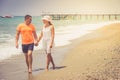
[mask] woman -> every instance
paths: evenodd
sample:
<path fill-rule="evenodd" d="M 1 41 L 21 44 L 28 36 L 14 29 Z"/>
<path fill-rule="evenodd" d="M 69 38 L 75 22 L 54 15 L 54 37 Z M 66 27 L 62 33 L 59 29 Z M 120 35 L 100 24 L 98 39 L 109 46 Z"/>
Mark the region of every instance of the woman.
<path fill-rule="evenodd" d="M 47 57 L 46 64 L 46 69 L 48 72 L 49 69 L 49 65 L 51 61 L 53 68 L 54 69 L 55 69 L 55 65 L 53 59 L 51 55 L 51 51 L 53 50 L 54 46 L 54 38 L 55 34 L 54 29 L 54 25 L 52 24 L 50 16 L 44 16 L 42 19 L 42 20 L 44 24 L 43 28 L 38 39 L 38 43 L 41 39 L 42 37 L 43 48 L 47 56 L 45 57 Z"/>

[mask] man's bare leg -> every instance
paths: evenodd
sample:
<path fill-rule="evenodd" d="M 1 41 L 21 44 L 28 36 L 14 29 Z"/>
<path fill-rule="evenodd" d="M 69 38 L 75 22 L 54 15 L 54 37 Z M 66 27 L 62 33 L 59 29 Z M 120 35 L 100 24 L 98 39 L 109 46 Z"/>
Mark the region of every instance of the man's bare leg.
<path fill-rule="evenodd" d="M 26 53 L 24 53 L 26 61 L 26 64 L 29 70 L 29 68 L 28 58 L 28 54 Z"/>
<path fill-rule="evenodd" d="M 33 62 L 32 57 L 32 51 L 30 49 L 28 52 L 28 62 L 29 66 L 28 71 L 30 74 L 32 71 L 32 60 Z"/>

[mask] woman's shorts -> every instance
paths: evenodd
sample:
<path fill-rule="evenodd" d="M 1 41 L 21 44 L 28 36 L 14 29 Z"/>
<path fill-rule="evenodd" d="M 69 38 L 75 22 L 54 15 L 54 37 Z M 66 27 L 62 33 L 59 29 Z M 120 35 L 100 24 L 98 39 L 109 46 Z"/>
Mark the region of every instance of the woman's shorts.
<path fill-rule="evenodd" d="M 29 50 L 33 51 L 34 49 L 34 43 L 30 43 L 32 44 L 22 44 L 22 49 L 23 53 L 28 53 Z"/>

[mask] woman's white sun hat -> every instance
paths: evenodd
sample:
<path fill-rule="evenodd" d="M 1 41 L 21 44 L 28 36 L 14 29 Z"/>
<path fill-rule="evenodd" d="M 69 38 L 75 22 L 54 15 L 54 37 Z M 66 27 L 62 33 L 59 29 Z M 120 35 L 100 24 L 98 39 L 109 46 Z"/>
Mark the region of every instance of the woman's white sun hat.
<path fill-rule="evenodd" d="M 41 19 L 44 20 L 51 22 L 52 21 L 50 16 L 45 16 Z"/>

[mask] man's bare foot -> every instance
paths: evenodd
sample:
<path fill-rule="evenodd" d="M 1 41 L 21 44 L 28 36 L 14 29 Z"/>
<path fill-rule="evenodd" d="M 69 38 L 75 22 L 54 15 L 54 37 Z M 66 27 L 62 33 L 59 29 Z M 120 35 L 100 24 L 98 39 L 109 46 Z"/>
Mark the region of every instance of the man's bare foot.
<path fill-rule="evenodd" d="M 28 69 L 28 73 L 32 73 L 32 69 Z"/>

